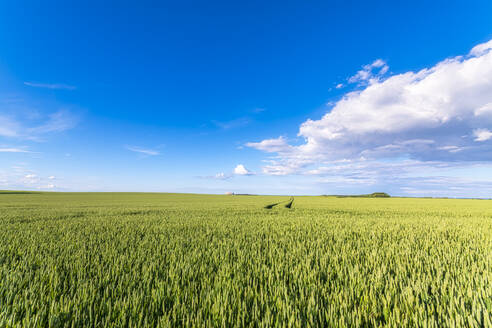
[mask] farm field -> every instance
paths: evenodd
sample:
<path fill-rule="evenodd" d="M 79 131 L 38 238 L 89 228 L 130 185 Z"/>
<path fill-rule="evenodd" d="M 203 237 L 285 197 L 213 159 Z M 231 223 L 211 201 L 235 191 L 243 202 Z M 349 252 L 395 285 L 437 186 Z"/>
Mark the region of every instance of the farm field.
<path fill-rule="evenodd" d="M 421 327 L 492 327 L 492 200 L 415 199 L 407 198 L 295 197 L 290 209 L 284 206 L 292 199 L 287 196 L 242 196 L 142 193 L 0 193 L 0 327 L 314 327 L 318 326 Z"/>

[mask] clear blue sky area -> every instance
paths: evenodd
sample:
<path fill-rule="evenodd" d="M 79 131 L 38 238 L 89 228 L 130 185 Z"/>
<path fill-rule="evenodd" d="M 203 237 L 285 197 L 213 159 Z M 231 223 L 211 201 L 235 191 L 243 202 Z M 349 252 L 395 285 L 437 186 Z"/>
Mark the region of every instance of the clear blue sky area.
<path fill-rule="evenodd" d="M 451 105 L 447 95 L 473 91 L 492 94 L 491 83 L 477 75 L 477 68 L 465 78 L 483 82 L 464 87 L 462 72 L 472 72 L 467 60 L 477 60 L 485 72 L 492 66 L 487 48 L 469 59 L 471 49 L 492 39 L 492 1 L 484 1 L 178 1 L 3 1 L 0 5 L 0 189 L 24 189 L 70 191 L 161 191 L 223 193 L 228 191 L 254 193 L 299 194 L 358 193 L 381 191 L 410 196 L 488 197 L 492 192 L 492 170 L 489 157 L 480 155 L 492 142 L 488 118 L 477 119 L 492 101 L 486 97 L 474 103 Z M 435 70 L 423 84 L 420 77 L 391 88 L 389 79 L 424 69 Z M 406 96 L 391 99 L 416 83 L 420 85 L 412 94 L 421 101 L 409 103 Z M 437 64 L 451 58 L 459 68 L 443 78 L 455 66 L 440 70 Z M 368 100 L 370 90 L 379 86 L 386 100 Z M 392 114 L 404 107 L 407 114 L 388 117 L 378 114 L 385 105 Z M 418 121 L 422 108 L 429 108 L 426 121 Z M 451 122 L 457 122 L 456 135 L 447 135 Z M 434 122 L 440 121 L 421 130 L 422 122 Z M 399 151 L 381 154 L 381 149 L 395 149 Z M 435 99 L 440 99 L 446 104 L 437 106 Z"/>

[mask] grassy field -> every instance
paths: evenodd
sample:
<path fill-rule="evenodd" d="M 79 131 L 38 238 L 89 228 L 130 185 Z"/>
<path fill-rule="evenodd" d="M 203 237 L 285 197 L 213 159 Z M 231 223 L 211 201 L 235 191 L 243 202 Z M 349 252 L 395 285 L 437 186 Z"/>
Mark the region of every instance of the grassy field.
<path fill-rule="evenodd" d="M 296 197 L 290 208 L 285 208 L 291 197 L 271 196 L 230 196 L 128 193 L 0 193 L 0 327 L 215 327 L 274 327 L 357 326 L 492 327 L 492 200 L 475 200 L 375 198 Z M 268 209 L 268 205 L 281 203 Z"/>

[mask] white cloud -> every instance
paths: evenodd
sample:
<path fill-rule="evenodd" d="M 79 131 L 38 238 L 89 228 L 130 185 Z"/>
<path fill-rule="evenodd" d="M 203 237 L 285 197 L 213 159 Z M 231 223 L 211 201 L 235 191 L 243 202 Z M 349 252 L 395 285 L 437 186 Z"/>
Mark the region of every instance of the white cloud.
<path fill-rule="evenodd" d="M 287 142 L 285 138 L 281 136 L 281 137 L 273 139 L 267 139 L 260 142 L 250 142 L 246 143 L 246 146 L 250 147 L 267 152 L 278 152 L 276 153 L 286 152 L 290 151 L 293 148 Z"/>
<path fill-rule="evenodd" d="M 342 83 L 338 83 L 340 84 L 337 84 L 335 88 L 338 89 L 342 88 L 344 85 Z"/>
<path fill-rule="evenodd" d="M 489 103 L 481 107 L 476 109 L 474 112 L 475 116 L 479 116 L 484 115 L 484 116 L 491 115 L 492 113 L 492 103 Z"/>
<path fill-rule="evenodd" d="M 0 115 L 0 137 L 15 138 L 29 140 L 40 141 L 47 135 L 55 133 L 59 133 L 73 128 L 77 123 L 78 119 L 70 112 L 66 110 L 60 110 L 44 117 L 44 120 L 38 120 L 34 122 L 6 115 Z"/>
<path fill-rule="evenodd" d="M 61 178 L 56 175 L 49 175 L 33 170 L 28 163 L 18 162 L 11 166 L 7 167 L 0 165 L 0 189 L 13 190 L 53 190 L 53 189 L 61 191 L 97 191 L 106 190 L 98 177 L 88 176 L 75 180 Z"/>
<path fill-rule="evenodd" d="M 10 184 L 14 186 L 16 190 L 17 189 L 35 189 L 42 190 L 53 189 L 57 187 L 53 183 L 51 177 L 46 178 L 33 173 L 29 173 L 20 178 L 15 179 L 15 175 L 10 177 L 11 179 Z M 9 180 L 4 180 L 7 182 Z M 7 185 L 10 183 L 6 183 Z"/>
<path fill-rule="evenodd" d="M 218 173 L 212 178 L 220 180 L 225 180 L 231 178 L 231 175 L 230 174 L 226 174 L 223 172 L 219 172 L 221 173 Z"/>
<path fill-rule="evenodd" d="M 481 56 L 487 53 L 492 50 L 492 40 L 489 40 L 489 41 L 478 45 L 472 48 L 471 52 L 470 50 L 470 55 L 473 56 Z"/>
<path fill-rule="evenodd" d="M 289 166 L 288 163 L 276 164 L 276 162 L 272 160 L 272 164 L 267 165 L 263 166 L 262 171 L 265 175 L 283 176 L 296 173 L 301 166 L 297 165 Z"/>
<path fill-rule="evenodd" d="M 40 88 L 55 89 L 74 90 L 76 89 L 76 87 L 71 85 L 56 83 L 42 83 L 28 82 L 24 82 L 24 85 L 32 87 Z"/>
<path fill-rule="evenodd" d="M 255 173 L 249 170 L 242 164 L 238 164 L 234 169 L 232 173 L 228 173 L 220 172 L 212 176 L 199 176 L 199 178 L 211 179 L 218 180 L 227 180 L 232 178 L 236 175 L 237 176 L 247 176 L 254 175 Z"/>
<path fill-rule="evenodd" d="M 465 148 L 452 145 L 447 146 L 439 147 L 438 150 L 443 150 L 448 151 L 452 153 L 458 152 L 464 150 Z"/>
<path fill-rule="evenodd" d="M 150 149 L 146 149 L 134 146 L 126 146 L 126 149 L 131 151 L 147 155 L 151 156 L 155 156 L 160 154 L 160 152 L 156 150 Z"/>
<path fill-rule="evenodd" d="M 242 176 L 249 175 L 253 175 L 254 173 L 245 168 L 245 166 L 241 164 L 239 164 L 235 167 L 234 172 L 234 174 L 237 175 L 244 175 Z"/>
<path fill-rule="evenodd" d="M 31 152 L 24 149 L 16 148 L 0 148 L 0 152 L 17 153 L 31 153 Z"/>
<path fill-rule="evenodd" d="M 19 135 L 21 128 L 19 123 L 14 120 L 10 117 L 6 116 L 0 116 L 0 136 L 7 137 L 16 137 Z"/>
<path fill-rule="evenodd" d="M 60 111 L 50 114 L 48 120 L 42 124 L 38 126 L 31 128 L 27 129 L 29 135 L 40 135 L 49 133 L 53 133 L 62 132 L 70 129 L 74 127 L 77 122 L 77 118 L 71 113 L 65 110 L 60 110 Z"/>
<path fill-rule="evenodd" d="M 362 85 L 369 83 L 374 83 L 378 82 L 383 75 L 388 71 L 389 67 L 386 62 L 381 59 L 376 59 L 373 63 L 363 66 L 363 69 L 359 71 L 353 76 L 348 79 L 348 83 L 358 83 Z M 337 87 L 339 88 L 340 83 Z"/>
<path fill-rule="evenodd" d="M 386 63 L 380 59 L 366 66 L 352 78 L 352 82 L 368 82 L 364 88 L 346 94 L 319 120 L 310 119 L 301 124 L 298 135 L 305 140 L 302 145 L 290 145 L 284 137 L 249 143 L 245 145 L 274 155 L 263 166 L 263 173 L 273 175 L 304 174 L 316 172 L 327 175 L 340 174 L 340 171 L 320 170 L 324 167 L 340 166 L 350 174 L 370 170 L 366 161 L 381 163 L 389 162 L 402 173 L 409 158 L 425 169 L 453 163 L 468 163 L 492 160 L 492 143 L 482 142 L 492 138 L 492 133 L 489 129 L 492 125 L 492 41 L 475 47 L 468 55 L 446 59 L 432 67 L 415 72 L 409 72 L 381 78 L 388 70 Z M 370 179 L 376 181 L 385 180 L 384 173 Z M 375 170 L 387 170 L 387 166 L 379 165 Z M 353 165 L 362 165 L 362 170 L 355 169 Z"/>
<path fill-rule="evenodd" d="M 32 187 L 37 187 L 42 181 L 42 179 L 35 174 L 31 173 L 30 174 L 26 174 L 21 180 L 21 184 L 22 183 L 25 185 Z"/>
<path fill-rule="evenodd" d="M 227 180 L 233 177 L 233 175 L 232 174 L 228 174 L 223 172 L 220 172 L 216 174 L 211 176 L 197 176 L 197 178 L 207 179 L 220 180 Z"/>
<path fill-rule="evenodd" d="M 218 172 L 215 176 L 215 178 L 220 179 L 224 179 L 226 177 L 225 173 L 221 172 L 219 174 Z"/>
<path fill-rule="evenodd" d="M 474 140 L 480 142 L 486 141 L 492 138 L 492 132 L 486 129 L 477 129 L 473 131 L 473 136 L 474 134 L 475 138 Z"/>

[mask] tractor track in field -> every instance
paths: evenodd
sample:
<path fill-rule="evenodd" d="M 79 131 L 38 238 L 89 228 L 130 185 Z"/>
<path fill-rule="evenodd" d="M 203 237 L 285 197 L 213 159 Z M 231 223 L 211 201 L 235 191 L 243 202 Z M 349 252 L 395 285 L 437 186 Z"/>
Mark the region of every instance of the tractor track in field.
<path fill-rule="evenodd" d="M 263 207 L 266 209 L 271 209 L 276 206 L 282 203 L 283 202 L 279 202 L 277 203 L 269 204 Z"/>
<path fill-rule="evenodd" d="M 285 206 L 285 208 L 289 208 L 289 210 L 292 206 L 294 201 L 294 197 L 291 197 L 289 201 Z"/>
<path fill-rule="evenodd" d="M 286 203 L 284 206 L 286 208 L 291 209 L 294 201 L 294 197 L 291 197 L 288 201 L 284 201 L 275 203 L 269 204 L 263 207 L 266 209 L 271 209 L 276 206 L 281 204 Z"/>

